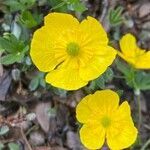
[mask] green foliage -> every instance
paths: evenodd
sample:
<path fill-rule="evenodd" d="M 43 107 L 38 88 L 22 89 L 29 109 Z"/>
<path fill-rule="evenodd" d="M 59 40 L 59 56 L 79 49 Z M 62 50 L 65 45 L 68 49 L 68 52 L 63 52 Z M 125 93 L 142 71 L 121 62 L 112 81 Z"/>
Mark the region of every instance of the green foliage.
<path fill-rule="evenodd" d="M 20 41 L 12 34 L 7 34 L 3 37 L 0 37 L 0 49 L 1 51 L 4 50 L 9 53 L 21 52 L 20 51 L 22 48 L 23 50 L 24 45 L 22 41 Z"/>
<path fill-rule="evenodd" d="M 113 26 L 115 26 L 120 25 L 123 21 L 122 11 L 123 13 L 123 7 L 119 6 L 115 9 L 110 9 L 108 17 L 110 25 Z"/>
<path fill-rule="evenodd" d="M 38 75 L 34 77 L 30 82 L 29 87 L 30 91 L 34 91 L 40 86 L 44 87 L 45 89 L 46 85 L 45 80 L 44 81 L 44 76 L 45 74 L 40 72 L 37 74 Z"/>
<path fill-rule="evenodd" d="M 0 37 L 0 50 L 5 52 L 6 55 L 2 56 L 0 60 L 0 63 L 3 64 L 7 65 L 12 64 L 16 62 L 20 63 L 23 59 L 25 55 L 29 48 L 29 46 L 24 44 L 24 42 L 19 40 L 12 34 L 7 34 L 6 36 L 2 37 Z"/>
<path fill-rule="evenodd" d="M 20 14 L 20 18 L 19 21 L 28 28 L 31 28 L 39 24 L 37 22 L 31 13 L 30 11 L 23 11 L 21 15 Z"/>
<path fill-rule="evenodd" d="M 77 12 L 82 13 L 86 10 L 87 10 L 86 6 L 79 0 L 49 0 L 50 5 L 52 6 L 52 10 L 56 10 L 60 11 L 67 12 L 68 10 Z"/>
<path fill-rule="evenodd" d="M 137 88 L 141 90 L 150 90 L 150 73 L 146 73 L 142 71 L 137 71 L 139 72 L 136 72 L 135 76 L 135 80 Z"/>
<path fill-rule="evenodd" d="M 30 8 L 35 4 L 36 0 L 5 0 L 4 4 L 7 5 L 11 13 L 12 12 L 19 11 L 23 11 L 29 9 Z"/>
<path fill-rule="evenodd" d="M 12 142 L 8 144 L 9 150 L 20 150 L 20 148 L 18 144 Z"/>
<path fill-rule="evenodd" d="M 82 13 L 87 10 L 87 9 L 83 3 L 79 0 L 65 0 L 67 1 L 67 5 L 68 9 L 73 11 Z"/>
<path fill-rule="evenodd" d="M 59 95 L 59 97 L 64 98 L 67 96 L 67 91 L 63 89 L 57 88 L 50 86 L 50 90 L 56 94 L 57 95 Z"/>
<path fill-rule="evenodd" d="M 136 90 L 149 90 L 150 88 L 150 73 L 147 73 L 143 71 L 135 70 L 133 67 L 121 62 L 122 61 L 116 61 L 116 64 L 119 71 L 123 74 L 127 84 L 132 88 L 134 88 Z"/>
<path fill-rule="evenodd" d="M 4 148 L 4 144 L 0 143 L 0 150 L 3 150 Z"/>
<path fill-rule="evenodd" d="M 0 136 L 2 136 L 8 133 L 9 131 L 9 127 L 6 125 L 2 126 L 0 128 Z"/>

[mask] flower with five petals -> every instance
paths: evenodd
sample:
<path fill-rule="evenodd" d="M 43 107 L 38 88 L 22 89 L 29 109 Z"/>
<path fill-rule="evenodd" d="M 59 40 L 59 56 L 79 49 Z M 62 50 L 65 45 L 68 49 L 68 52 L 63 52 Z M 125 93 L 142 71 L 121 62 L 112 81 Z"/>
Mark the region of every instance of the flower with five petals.
<path fill-rule="evenodd" d="M 119 107 L 119 98 L 118 94 L 111 90 L 101 90 L 103 91 L 98 91 L 91 95 L 89 95 L 85 97 L 81 100 L 77 106 L 76 111 L 76 115 L 77 119 L 80 123 L 84 123 L 80 130 L 80 134 L 81 142 L 89 149 L 100 149 L 105 142 L 105 138 L 107 144 L 111 150 L 120 150 L 126 148 L 130 146 L 135 142 L 137 135 L 137 130 L 134 126 L 134 124 L 132 120 L 130 109 L 130 107 L 127 101 L 124 101 Z"/>
<path fill-rule="evenodd" d="M 139 48 L 137 44 L 136 43 L 136 38 L 131 34 L 129 33 L 125 35 L 121 38 L 120 43 L 120 47 L 122 52 L 118 52 L 118 55 L 134 67 L 134 68 L 139 69 L 150 69 L 150 51 L 147 51 L 147 52 L 143 49 Z"/>
<path fill-rule="evenodd" d="M 68 90 L 75 90 L 87 85 L 89 81 L 94 79 L 101 75 L 105 71 L 109 65 L 111 65 L 116 55 L 116 51 L 112 47 L 108 46 L 108 40 L 107 35 L 102 26 L 97 20 L 92 17 L 88 17 L 81 22 L 80 22 L 70 14 L 60 13 L 49 13 L 44 19 L 44 25 L 39 29 L 35 31 L 31 44 L 30 54 L 33 61 L 40 71 L 47 72 L 46 78 L 46 82 L 47 82 L 56 87 Z"/>

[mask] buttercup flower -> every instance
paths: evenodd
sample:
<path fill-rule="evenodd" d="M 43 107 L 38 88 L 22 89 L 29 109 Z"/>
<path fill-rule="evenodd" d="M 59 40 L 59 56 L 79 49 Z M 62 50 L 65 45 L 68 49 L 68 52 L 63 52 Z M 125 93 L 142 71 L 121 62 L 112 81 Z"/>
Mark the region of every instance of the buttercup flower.
<path fill-rule="evenodd" d="M 76 111 L 76 116 L 78 121 L 83 124 L 82 128 L 80 130 L 80 134 L 81 142 L 89 149 L 100 149 L 105 142 L 106 138 L 106 142 L 110 149 L 114 150 L 118 150 L 126 148 L 133 144 L 135 142 L 137 135 L 137 130 L 134 126 L 134 124 L 131 117 L 131 114 L 129 105 L 127 101 L 123 102 L 119 107 L 119 96 L 114 92 L 110 90 L 101 90 L 103 91 L 98 91 L 95 93 L 91 95 L 85 96 L 77 106 Z"/>
<path fill-rule="evenodd" d="M 138 47 L 137 43 L 136 45 L 136 40 L 134 36 L 131 34 L 129 33 L 125 35 L 121 38 L 120 42 L 120 46 L 122 53 L 118 52 L 119 56 L 123 58 L 123 59 L 129 63 L 134 67 L 138 69 L 150 69 L 150 51 L 146 52 L 146 51 Z"/>
<path fill-rule="evenodd" d="M 108 46 L 108 40 L 107 35 L 102 26 L 97 20 L 91 17 L 88 17 L 80 23 L 76 18 L 69 14 L 59 13 L 49 13 L 44 19 L 44 26 L 39 29 L 34 33 L 31 45 L 31 49 L 30 54 L 33 61 L 40 71 L 47 72 L 49 73 L 46 76 L 46 81 L 56 87 L 68 90 L 75 90 L 80 88 L 84 86 L 91 80 L 95 79 L 105 71 L 109 65 L 111 65 L 116 55 L 116 51 L 112 47 Z"/>

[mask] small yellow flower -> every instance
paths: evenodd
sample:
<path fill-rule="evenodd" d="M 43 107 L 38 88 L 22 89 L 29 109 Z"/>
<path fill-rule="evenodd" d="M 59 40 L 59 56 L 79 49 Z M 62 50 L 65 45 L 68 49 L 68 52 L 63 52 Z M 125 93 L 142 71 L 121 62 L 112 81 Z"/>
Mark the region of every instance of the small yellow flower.
<path fill-rule="evenodd" d="M 119 107 L 119 96 L 114 92 L 110 90 L 101 90 L 103 91 L 98 91 L 92 95 L 89 95 L 83 98 L 79 104 L 77 106 L 76 110 L 76 114 L 77 120 L 83 124 L 82 128 L 80 130 L 80 134 L 81 142 L 89 149 L 100 149 L 104 143 L 106 138 L 107 145 L 108 145 L 110 149 L 114 150 L 118 150 L 126 148 L 130 146 L 135 142 L 137 135 L 137 130 L 134 126 L 134 124 L 132 120 L 130 109 L 130 107 L 127 101 L 123 102 Z"/>
<path fill-rule="evenodd" d="M 137 43 L 136 45 L 136 40 L 134 36 L 132 34 L 128 33 L 129 34 L 124 35 L 120 41 L 120 46 L 122 53 L 118 52 L 119 56 L 121 57 L 136 68 L 139 69 L 150 69 L 150 51 L 146 52 L 146 51 L 138 47 Z"/>
<path fill-rule="evenodd" d="M 102 26 L 97 20 L 91 17 L 88 17 L 80 23 L 76 18 L 69 14 L 59 13 L 49 13 L 44 19 L 44 26 L 39 29 L 34 33 L 31 45 L 31 49 L 30 54 L 33 61 L 40 71 L 47 72 L 49 73 L 46 76 L 46 81 L 56 87 L 68 90 L 75 90 L 80 88 L 84 86 L 91 80 L 95 79 L 105 71 L 109 65 L 111 65 L 116 55 L 116 51 L 112 47 L 108 46 L 108 40 L 107 35 Z"/>

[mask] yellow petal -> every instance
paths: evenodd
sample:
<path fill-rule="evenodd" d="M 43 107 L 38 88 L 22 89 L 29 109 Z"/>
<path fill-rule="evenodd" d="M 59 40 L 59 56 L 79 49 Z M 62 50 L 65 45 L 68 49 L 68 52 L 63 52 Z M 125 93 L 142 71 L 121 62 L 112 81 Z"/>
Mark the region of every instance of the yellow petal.
<path fill-rule="evenodd" d="M 47 28 L 48 28 L 50 32 L 53 31 L 51 32 L 56 32 L 54 33 L 58 36 L 57 37 L 61 34 L 62 34 L 67 31 L 70 32 L 71 30 L 75 30 L 78 27 L 79 23 L 77 19 L 71 15 L 70 14 L 62 13 L 49 13 L 44 19 L 44 23 Z"/>
<path fill-rule="evenodd" d="M 146 52 L 142 55 L 137 58 L 137 63 L 136 61 L 135 67 L 138 69 L 150 69 L 150 51 Z"/>
<path fill-rule="evenodd" d="M 83 125 L 83 126 L 80 130 L 80 137 L 81 141 L 85 147 L 87 147 L 89 149 L 100 149 L 104 143 L 105 139 L 105 131 L 101 126 L 101 125 L 97 123 L 98 124 L 87 124 Z"/>
<path fill-rule="evenodd" d="M 106 134 L 107 142 L 108 146 L 113 150 L 119 149 L 123 149 L 131 146 L 135 141 L 137 137 L 137 130 L 134 126 L 134 124 L 132 120 L 131 115 L 130 108 L 127 102 L 123 102 L 125 103 L 122 103 L 117 112 L 114 112 L 112 123 L 109 129 Z"/>
<path fill-rule="evenodd" d="M 115 58 L 116 54 L 116 49 L 115 51 L 112 47 L 106 46 L 105 47 L 101 47 L 98 53 L 98 50 L 97 53 L 89 60 L 85 66 L 81 67 L 80 68 L 79 73 L 80 71 L 80 76 L 85 80 L 92 80 L 98 77 L 103 73 L 105 72 L 108 66 L 110 66 Z M 95 49 L 93 47 L 93 52 L 96 48 L 95 46 Z"/>
<path fill-rule="evenodd" d="M 31 45 L 31 52 L 30 50 L 31 57 L 33 61 L 40 71 L 44 71 L 45 72 L 53 70 L 57 64 L 58 65 L 61 62 L 65 60 L 67 40 L 66 42 L 66 35 L 75 30 L 79 27 L 79 23 L 78 20 L 71 15 L 62 13 L 49 13 L 44 19 L 44 21 L 45 25 L 41 28 L 37 30 L 34 34 L 33 39 Z"/>
<path fill-rule="evenodd" d="M 136 58 L 134 57 L 127 56 L 122 53 L 118 51 L 118 54 L 119 56 L 130 64 L 134 66 L 135 66 Z"/>
<path fill-rule="evenodd" d="M 81 21 L 80 28 L 84 35 L 84 39 L 86 36 L 87 40 L 86 40 L 87 42 L 85 43 L 89 44 L 90 43 L 92 45 L 107 45 L 108 41 L 107 35 L 104 29 L 100 23 L 101 22 L 98 22 L 95 18 L 91 17 L 88 16 L 86 20 L 85 18 L 82 22 Z"/>
<path fill-rule="evenodd" d="M 136 41 L 135 37 L 131 34 L 129 33 L 125 35 L 121 38 L 120 43 L 121 50 L 124 56 L 125 55 L 130 57 L 134 57 L 136 53 L 136 47 L 137 49 Z"/>
<path fill-rule="evenodd" d="M 31 58 L 32 60 L 39 70 L 45 72 L 53 70 L 54 68 L 59 62 L 55 59 L 54 54 L 53 46 L 51 42 L 51 40 L 52 39 L 48 38 L 47 34 L 47 30 L 43 27 L 39 29 L 34 33 L 33 38 L 31 44 L 31 48 L 30 52 Z"/>
<path fill-rule="evenodd" d="M 82 99 L 80 103 L 77 105 L 76 114 L 77 120 L 82 123 L 86 123 L 95 121 L 96 120 L 100 120 L 103 116 L 104 115 L 110 114 L 111 115 L 117 108 L 119 104 L 119 96 L 114 92 L 110 90 L 101 90 L 103 91 L 98 91 L 93 94 L 94 95 L 89 95 Z"/>
<path fill-rule="evenodd" d="M 98 91 L 94 93 L 92 99 L 90 99 L 88 103 L 91 108 L 99 114 L 110 114 L 110 116 L 113 112 L 114 110 L 115 112 L 118 107 L 119 103 L 119 97 L 117 93 L 111 90 L 100 90 L 102 91 Z M 97 115 L 97 118 L 101 117 L 99 116 L 101 115 Z"/>
<path fill-rule="evenodd" d="M 50 72 L 46 75 L 46 82 L 47 82 L 53 85 L 53 86 L 67 90 L 75 90 L 80 88 L 86 85 L 88 82 L 80 78 L 78 69 L 76 63 L 77 63 L 76 60 L 72 59 L 69 59 L 69 61 L 65 60 L 68 62 L 64 62 L 61 66 L 54 70 Z"/>
<path fill-rule="evenodd" d="M 85 97 L 79 102 L 79 103 L 76 108 L 76 117 L 79 122 L 84 123 L 88 122 L 91 118 L 90 117 L 91 114 L 93 110 L 91 109 L 88 103 L 89 99 L 92 99 L 93 101 L 92 96 L 93 95 L 89 95 Z"/>

